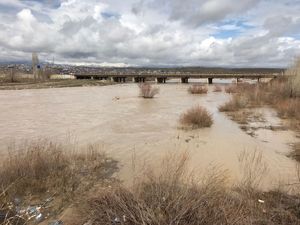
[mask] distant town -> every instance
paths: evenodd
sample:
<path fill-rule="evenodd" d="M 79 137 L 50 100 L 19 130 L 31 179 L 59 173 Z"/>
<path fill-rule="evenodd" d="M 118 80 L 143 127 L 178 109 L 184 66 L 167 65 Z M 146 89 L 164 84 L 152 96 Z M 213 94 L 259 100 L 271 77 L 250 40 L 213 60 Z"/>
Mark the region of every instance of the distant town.
<path fill-rule="evenodd" d="M 69 75 L 78 74 L 132 74 L 145 74 L 149 73 L 153 74 L 170 73 L 190 72 L 203 73 L 232 73 L 230 72 L 239 73 L 254 73 L 258 72 L 262 73 L 282 73 L 284 70 L 284 68 L 238 68 L 204 67 L 178 67 L 166 68 L 144 67 L 127 67 L 123 68 L 115 67 L 108 67 L 86 66 L 63 65 L 57 64 L 49 64 L 41 63 L 41 68 L 50 68 L 53 74 L 65 74 Z M 24 63 L 12 64 L 6 63 L 8 64 L 0 64 L 0 74 L 8 74 L 12 67 L 16 73 L 29 74 L 33 74 L 33 66 L 29 63 Z"/>

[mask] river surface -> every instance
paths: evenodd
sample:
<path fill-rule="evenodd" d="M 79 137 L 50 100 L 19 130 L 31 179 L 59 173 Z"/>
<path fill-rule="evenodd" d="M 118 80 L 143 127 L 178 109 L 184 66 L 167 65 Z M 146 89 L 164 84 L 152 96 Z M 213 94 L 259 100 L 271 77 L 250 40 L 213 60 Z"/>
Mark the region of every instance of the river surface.
<path fill-rule="evenodd" d="M 290 144 L 297 141 L 295 134 L 290 131 L 281 131 L 259 130 L 254 138 L 240 129 L 238 124 L 230 120 L 225 114 L 218 112 L 218 106 L 230 98 L 229 94 L 213 92 L 213 86 L 209 86 L 209 93 L 205 95 L 190 95 L 187 91 L 189 85 L 176 83 L 160 84 L 160 94 L 153 99 L 138 98 L 139 92 L 136 84 L 124 84 L 100 87 L 84 87 L 53 89 L 0 91 L 0 153 L 5 154 L 6 148 L 11 142 L 21 143 L 25 140 L 31 140 L 39 138 L 46 138 L 52 140 L 63 141 L 70 135 L 75 137 L 79 145 L 98 143 L 103 150 L 113 157 L 120 161 L 120 171 L 118 175 L 124 181 L 130 180 L 132 176 L 132 159 L 135 158 L 135 164 L 152 163 L 158 167 L 158 161 L 168 153 L 176 153 L 187 152 L 190 157 L 190 167 L 198 171 L 205 171 L 208 167 L 215 166 L 228 170 L 230 176 L 233 180 L 241 178 L 241 167 L 238 157 L 243 152 L 251 153 L 258 151 L 262 152 L 264 161 L 267 165 L 268 169 L 263 181 L 263 187 L 276 186 L 279 182 L 286 183 L 292 183 L 296 176 L 296 162 L 286 156 L 291 150 Z M 214 123 L 211 128 L 189 131 L 179 129 L 178 120 L 182 112 L 197 104 L 206 107 L 213 116 Z M 272 109 L 263 109 L 266 111 L 267 123 L 281 123 Z"/>

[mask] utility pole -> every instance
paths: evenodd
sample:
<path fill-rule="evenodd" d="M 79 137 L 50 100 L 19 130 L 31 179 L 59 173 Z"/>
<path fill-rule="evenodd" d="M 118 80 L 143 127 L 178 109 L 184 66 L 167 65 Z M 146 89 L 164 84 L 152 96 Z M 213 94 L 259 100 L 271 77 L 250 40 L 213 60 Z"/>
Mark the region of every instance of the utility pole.
<path fill-rule="evenodd" d="M 32 69 L 35 82 L 39 77 L 37 76 L 39 75 L 38 70 L 39 62 L 38 58 L 37 53 L 32 53 Z"/>
<path fill-rule="evenodd" d="M 15 82 L 14 75 L 15 70 L 14 72 L 14 66 L 12 65 L 8 67 L 10 70 L 10 79 L 12 83 Z"/>

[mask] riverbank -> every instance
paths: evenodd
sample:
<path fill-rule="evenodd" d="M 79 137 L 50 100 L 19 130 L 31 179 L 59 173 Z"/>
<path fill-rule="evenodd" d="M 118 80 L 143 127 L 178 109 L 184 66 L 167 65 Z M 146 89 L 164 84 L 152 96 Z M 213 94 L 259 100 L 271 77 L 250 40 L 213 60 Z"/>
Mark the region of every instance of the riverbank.
<path fill-rule="evenodd" d="M 3 188 L 0 194 L 0 223 L 8 225 L 13 224 L 42 224 L 77 225 L 88 224 L 93 225 L 112 224 L 135 225 L 146 224 L 153 225 L 176 224 L 196 225 L 217 224 L 243 225 L 250 224 L 290 224 L 295 225 L 300 223 L 300 179 L 295 184 L 278 184 L 278 188 L 284 185 L 284 189 L 277 188 L 264 191 L 260 190 L 260 181 L 265 178 L 264 167 L 261 153 L 257 152 L 241 156 L 240 163 L 244 177 L 237 183 L 230 185 L 228 172 L 225 168 L 215 167 L 206 168 L 201 174 L 196 174 L 189 169 L 190 157 L 187 153 L 170 153 L 159 159 L 159 170 L 149 167 L 136 167 L 133 159 L 133 170 L 134 182 L 130 185 L 125 185 L 116 179 L 114 175 L 118 170 L 118 162 L 104 154 L 99 146 L 91 145 L 79 152 L 76 145 L 61 145 L 47 141 L 31 142 L 19 149 L 11 147 L 11 153 L 6 160 L 0 164 L 0 180 Z"/>
<path fill-rule="evenodd" d="M 41 82 L 35 82 L 31 79 L 24 79 L 16 82 L 1 82 L 0 80 L 0 90 L 13 90 L 34 89 L 39 89 L 54 88 L 75 87 L 100 86 L 113 85 L 113 82 L 104 80 L 85 80 L 65 79 L 49 80 Z"/>
<path fill-rule="evenodd" d="M 232 85 L 226 88 L 226 92 L 231 93 L 231 99 L 219 107 L 219 111 L 224 112 L 234 121 L 240 124 L 241 128 L 251 135 L 254 133 L 252 131 L 256 129 L 255 126 L 263 123 L 265 119 L 263 114 L 256 112 L 265 107 L 273 109 L 282 121 L 275 126 L 269 126 L 264 128 L 271 130 L 293 130 L 299 138 L 300 134 L 300 95 L 298 95 L 298 89 L 291 87 L 291 83 L 295 83 L 295 81 L 286 78 L 282 79 L 274 80 L 269 83 L 253 84 L 244 84 Z M 293 151 L 290 155 L 298 161 L 300 161 L 300 152 L 299 143 L 293 143 Z"/>

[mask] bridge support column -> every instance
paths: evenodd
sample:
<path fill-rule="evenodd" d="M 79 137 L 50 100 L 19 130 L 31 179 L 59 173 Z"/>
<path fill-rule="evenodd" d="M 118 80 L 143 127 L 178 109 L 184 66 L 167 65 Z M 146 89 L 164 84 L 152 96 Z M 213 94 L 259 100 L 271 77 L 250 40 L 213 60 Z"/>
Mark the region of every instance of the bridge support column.
<path fill-rule="evenodd" d="M 182 83 L 188 83 L 188 79 L 190 78 L 187 77 L 182 77 L 181 80 Z"/>
<path fill-rule="evenodd" d="M 257 78 L 257 82 L 259 83 L 260 82 L 260 78 Z"/>
<path fill-rule="evenodd" d="M 158 83 L 163 83 L 163 78 L 158 77 L 156 78 L 157 82 Z"/>
<path fill-rule="evenodd" d="M 157 83 L 166 83 L 166 78 L 162 77 L 157 77 L 156 80 L 157 78 Z"/>
<path fill-rule="evenodd" d="M 107 77 L 103 77 L 96 76 L 92 77 L 95 79 L 93 80 L 107 80 Z"/>
<path fill-rule="evenodd" d="M 122 78 L 120 77 L 113 77 L 113 81 L 118 83 L 122 82 Z"/>
<path fill-rule="evenodd" d="M 145 77 L 134 77 L 134 82 L 137 83 L 145 82 Z"/>
<path fill-rule="evenodd" d="M 83 80 L 88 79 L 92 79 L 92 77 L 90 76 L 76 76 L 76 79 L 80 79 Z"/>
<path fill-rule="evenodd" d="M 209 84 L 213 84 L 213 78 L 208 78 L 208 82 Z"/>

